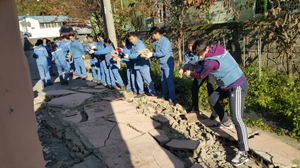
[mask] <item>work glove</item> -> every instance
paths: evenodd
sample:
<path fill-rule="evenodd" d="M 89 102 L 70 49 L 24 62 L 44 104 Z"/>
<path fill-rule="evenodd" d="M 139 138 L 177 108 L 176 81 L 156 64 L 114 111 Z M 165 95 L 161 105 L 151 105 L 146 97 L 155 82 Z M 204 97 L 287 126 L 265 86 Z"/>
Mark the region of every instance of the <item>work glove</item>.
<path fill-rule="evenodd" d="M 116 51 L 121 52 L 123 52 L 123 49 L 121 48 L 116 48 Z"/>
<path fill-rule="evenodd" d="M 191 76 L 191 72 L 192 71 L 188 70 L 186 71 L 182 74 L 185 74 L 183 75 L 189 78 L 191 77 L 190 74 Z"/>
<path fill-rule="evenodd" d="M 92 50 L 96 49 L 96 46 L 94 45 L 90 47 Z"/>
<path fill-rule="evenodd" d="M 129 58 L 129 55 L 128 54 L 124 54 L 123 58 L 129 59 L 127 58 Z"/>
<path fill-rule="evenodd" d="M 94 54 L 96 52 L 94 50 L 90 50 L 89 53 L 90 54 Z"/>
<path fill-rule="evenodd" d="M 181 77 L 182 79 L 184 71 L 183 70 L 181 67 L 179 71 L 178 71 L 180 79 Z"/>
<path fill-rule="evenodd" d="M 146 59 L 148 59 L 152 57 L 153 55 L 153 53 L 152 52 L 148 52 L 148 53 L 141 54 L 141 58 L 142 57 Z"/>

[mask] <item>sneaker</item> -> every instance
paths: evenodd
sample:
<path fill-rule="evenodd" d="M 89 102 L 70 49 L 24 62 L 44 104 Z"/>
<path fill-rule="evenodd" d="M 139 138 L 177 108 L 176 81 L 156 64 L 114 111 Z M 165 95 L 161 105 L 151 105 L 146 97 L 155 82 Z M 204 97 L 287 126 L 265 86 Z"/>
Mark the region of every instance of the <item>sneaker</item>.
<path fill-rule="evenodd" d="M 238 151 L 236 155 L 231 161 L 231 163 L 235 166 L 239 166 L 243 164 L 248 161 L 249 161 L 249 159 L 247 155 L 247 152 L 245 151 Z"/>
<path fill-rule="evenodd" d="M 169 105 L 171 106 L 175 106 L 175 102 L 173 101 L 169 101 Z"/>
<path fill-rule="evenodd" d="M 162 100 L 167 101 L 169 101 L 169 98 L 165 97 L 162 97 Z"/>
<path fill-rule="evenodd" d="M 228 121 L 224 123 L 213 124 L 213 126 L 211 127 L 219 129 L 220 128 L 232 129 L 233 127 L 233 126 L 230 121 Z"/>
<path fill-rule="evenodd" d="M 115 87 L 112 86 L 108 89 L 117 90 L 119 88 L 115 86 Z"/>

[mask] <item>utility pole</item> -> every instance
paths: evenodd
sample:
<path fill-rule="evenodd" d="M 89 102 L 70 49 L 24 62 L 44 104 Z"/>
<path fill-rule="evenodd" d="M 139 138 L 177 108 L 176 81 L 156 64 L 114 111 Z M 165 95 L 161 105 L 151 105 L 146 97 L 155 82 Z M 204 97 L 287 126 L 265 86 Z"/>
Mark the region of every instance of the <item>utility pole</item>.
<path fill-rule="evenodd" d="M 115 47 L 117 47 L 116 33 L 115 30 L 113 16 L 111 5 L 111 4 L 110 0 L 102 0 L 102 5 L 104 14 L 105 28 L 106 33 L 109 39 L 114 43 Z"/>
<path fill-rule="evenodd" d="M 104 16 L 105 26 L 105 30 L 108 37 L 113 43 L 116 48 L 117 46 L 116 33 L 114 23 L 113 15 L 111 5 L 111 1 L 109 0 L 102 0 L 102 4 Z M 117 65 L 120 69 L 120 63 L 118 60 Z"/>

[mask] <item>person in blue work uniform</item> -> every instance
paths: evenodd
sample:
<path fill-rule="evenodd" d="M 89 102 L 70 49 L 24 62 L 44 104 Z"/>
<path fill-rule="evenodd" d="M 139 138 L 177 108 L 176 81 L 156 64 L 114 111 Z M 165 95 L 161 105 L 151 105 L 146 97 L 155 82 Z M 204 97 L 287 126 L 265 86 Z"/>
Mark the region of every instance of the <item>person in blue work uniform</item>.
<path fill-rule="evenodd" d="M 229 98 L 229 102 L 230 112 L 231 118 L 235 126 L 238 138 L 238 142 L 239 150 L 236 155 L 231 161 L 234 166 L 238 166 L 248 161 L 247 151 L 249 151 L 247 130 L 243 121 L 244 105 L 245 97 L 247 93 L 248 89 L 247 79 L 242 71 L 239 67 L 237 63 L 228 51 L 225 50 L 223 46 L 217 44 L 213 45 L 209 45 L 209 41 L 205 39 L 201 39 L 194 42 L 192 49 L 193 53 L 198 56 L 201 60 L 194 63 L 197 65 L 202 65 L 203 69 L 199 72 L 191 73 L 189 70 L 184 73 L 186 76 L 190 76 L 194 78 L 204 78 L 208 75 L 211 74 L 216 78 L 216 82 L 218 86 L 210 96 L 208 101 L 217 113 L 221 122 L 212 126 L 215 128 L 224 128 L 229 129 L 233 128 L 233 127 L 220 103 L 224 98 Z"/>
<path fill-rule="evenodd" d="M 51 41 L 45 38 L 43 40 L 43 45 L 46 49 L 48 53 L 49 56 L 47 58 L 48 63 L 48 67 L 50 75 L 51 76 L 55 76 L 54 72 L 53 74 L 52 65 L 52 58 L 53 60 L 50 48 Z"/>
<path fill-rule="evenodd" d="M 84 50 L 82 45 L 79 41 L 75 39 L 75 35 L 71 34 L 69 37 L 71 42 L 70 43 L 70 53 L 73 59 L 76 71 L 76 72 L 78 75 L 79 76 L 75 79 L 81 79 L 85 80 L 87 79 L 87 75 L 86 68 L 84 62 Z"/>
<path fill-rule="evenodd" d="M 69 52 L 70 47 L 70 43 L 69 36 L 62 36 L 62 39 L 60 43 L 60 47 L 66 48 Z"/>
<path fill-rule="evenodd" d="M 97 51 L 92 51 L 93 54 L 95 52 L 95 54 L 101 56 L 99 57 L 103 57 L 104 55 L 105 67 L 106 67 L 108 71 L 108 75 L 110 83 L 107 83 L 109 88 L 112 89 L 118 89 L 115 81 L 117 80 L 118 83 L 121 87 L 121 89 L 125 89 L 125 86 L 121 77 L 119 73 L 119 70 L 117 65 L 117 61 L 112 58 L 111 52 L 114 51 L 114 46 L 110 39 L 105 38 L 103 42 L 104 42 L 104 48 L 102 47 L 97 47 L 96 50 Z"/>
<path fill-rule="evenodd" d="M 69 84 L 68 81 L 69 74 L 68 65 L 67 66 L 68 63 L 66 59 L 67 48 L 60 47 L 59 48 L 55 42 L 51 42 L 50 48 L 51 48 L 52 55 L 55 61 L 59 77 L 61 85 L 67 85 Z M 63 72 L 65 73 L 63 77 Z"/>
<path fill-rule="evenodd" d="M 47 41 L 48 39 L 47 38 L 43 38 L 42 40 L 43 42 L 43 46 L 46 46 L 47 45 Z"/>
<path fill-rule="evenodd" d="M 127 81 L 126 90 L 129 91 L 133 91 L 133 94 L 136 95 L 137 95 L 137 89 L 136 82 L 135 78 L 136 74 L 134 67 L 134 60 L 132 59 L 128 59 L 128 58 L 126 59 L 121 59 L 122 62 L 126 63 L 127 69 L 126 68 Z M 130 54 L 132 48 L 132 44 L 129 41 L 126 35 L 125 37 L 123 37 L 121 41 L 122 45 L 122 50 L 120 54 L 124 55 L 125 54 Z"/>
<path fill-rule="evenodd" d="M 33 58 L 37 59 L 36 60 L 37 66 L 39 73 L 40 77 L 43 87 L 45 87 L 53 84 L 51 80 L 51 79 L 48 67 L 48 63 L 47 59 L 49 55 L 46 49 L 43 45 L 43 41 L 40 39 L 38 39 L 35 45 L 36 47 L 35 49 L 34 47 Z"/>
<path fill-rule="evenodd" d="M 175 105 L 176 93 L 175 95 L 174 78 L 173 80 L 174 72 L 174 59 L 172 51 L 172 47 L 171 43 L 168 38 L 167 38 L 160 33 L 160 29 L 156 27 L 153 27 L 150 31 L 151 38 L 154 40 L 153 46 L 154 44 L 154 49 L 153 53 L 149 53 L 151 54 L 158 59 L 160 66 L 161 77 L 162 87 L 162 99 L 165 100 L 169 101 L 170 106 L 171 105 Z"/>
<path fill-rule="evenodd" d="M 129 41 L 132 45 L 132 47 L 130 51 L 130 54 L 125 54 L 124 58 L 134 59 L 134 68 L 136 71 L 136 81 L 138 89 L 138 95 L 135 96 L 135 98 L 139 98 L 145 96 L 144 88 L 143 84 L 144 84 L 143 80 L 145 81 L 148 87 L 148 90 L 151 96 L 156 96 L 156 94 L 154 84 L 151 78 L 150 71 L 150 64 L 149 59 L 141 57 L 140 53 L 138 52 L 146 48 L 143 42 L 136 36 L 134 32 L 130 32 L 128 35 L 128 39 Z"/>
<path fill-rule="evenodd" d="M 68 54 L 70 50 L 70 43 L 69 36 L 64 35 L 63 37 L 62 35 L 62 41 L 60 43 L 60 47 L 67 51 L 66 58 L 69 72 L 70 77 L 71 76 L 73 76 L 73 72 L 75 72 L 71 67 L 71 56 Z M 73 64 L 74 70 L 75 68 Z"/>
<path fill-rule="evenodd" d="M 214 76 L 211 74 L 208 75 L 208 76 L 202 79 L 196 78 L 194 78 L 191 89 L 192 101 L 192 106 L 187 109 L 187 113 L 188 112 L 196 111 L 194 112 L 200 112 L 199 107 L 199 97 L 198 92 L 199 94 L 199 89 L 203 84 L 206 80 L 206 85 L 209 97 L 213 92 L 214 90 L 215 80 Z M 201 59 L 200 58 L 192 53 L 192 47 L 195 41 L 200 39 L 199 38 L 198 36 L 191 36 L 186 40 L 186 44 L 188 49 L 185 53 L 184 60 L 185 60 L 185 64 L 190 64 L 190 62 L 198 61 Z M 211 120 L 214 120 L 217 116 L 217 115 L 213 108 L 211 106 L 212 113 L 210 117 Z M 181 74 L 183 73 L 183 69 L 179 69 L 179 74 Z M 197 66 L 201 66 L 200 69 L 204 68 L 200 65 Z"/>
<path fill-rule="evenodd" d="M 109 75 L 108 70 L 106 67 L 105 57 L 106 56 L 102 55 L 103 56 L 97 55 L 98 63 L 97 62 L 96 67 L 100 69 L 100 71 L 98 71 L 98 78 L 100 79 L 101 83 L 97 84 L 100 85 L 107 86 L 108 82 L 109 84 L 110 82 L 111 84 Z M 96 35 L 97 45 L 97 49 L 101 50 L 101 49 L 105 48 L 104 41 L 105 37 L 104 33 L 99 33 Z"/>
<path fill-rule="evenodd" d="M 89 54 L 90 56 L 90 63 L 93 80 L 91 81 L 98 83 L 100 83 L 100 77 L 99 79 L 100 75 L 99 77 L 100 72 L 97 72 L 101 69 L 95 66 L 98 64 L 98 60 L 95 56 L 94 54 Z M 87 42 L 85 46 L 85 51 L 88 52 L 91 50 L 96 48 L 97 44 L 98 43 L 94 41 L 94 37 L 91 35 L 89 35 L 85 38 L 87 38 Z"/>
<path fill-rule="evenodd" d="M 56 37 L 52 40 L 56 43 L 57 47 L 59 47 L 62 40 L 62 37 Z"/>

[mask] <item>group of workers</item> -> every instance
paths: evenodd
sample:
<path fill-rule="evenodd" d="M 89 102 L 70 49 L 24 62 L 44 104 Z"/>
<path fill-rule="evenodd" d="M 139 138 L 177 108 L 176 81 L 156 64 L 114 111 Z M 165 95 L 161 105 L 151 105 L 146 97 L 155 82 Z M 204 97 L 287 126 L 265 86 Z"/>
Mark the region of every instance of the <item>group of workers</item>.
<path fill-rule="evenodd" d="M 150 58 L 154 57 L 158 60 L 160 67 L 162 87 L 161 95 L 162 99 L 168 101 L 170 105 L 175 105 L 175 101 L 176 97 L 173 77 L 174 75 L 174 59 L 172 51 L 172 46 L 170 41 L 159 28 L 154 27 L 150 31 L 151 38 L 153 39 L 153 52 L 147 50 L 143 41 L 139 39 L 135 33 L 131 32 L 121 39 L 122 43 L 122 47 L 116 49 L 110 39 L 106 38 L 103 33 L 99 33 L 95 37 L 88 35 L 85 47 L 72 35 L 57 38 L 52 42 L 46 39 L 42 39 L 37 40 L 33 56 L 36 60 L 43 86 L 45 87 L 53 84 L 51 80 L 52 70 L 52 60 L 54 57 L 61 85 L 68 84 L 68 79 L 71 73 L 78 75 L 77 79 L 87 80 L 87 74 L 84 62 L 86 52 L 90 57 L 91 72 L 94 82 L 104 85 L 112 89 L 118 89 L 116 82 L 118 83 L 120 89 L 130 90 L 135 94 L 135 98 L 146 96 L 144 89 L 144 82 L 148 88 L 149 96 L 157 96 L 150 72 Z M 244 102 L 248 87 L 246 78 L 242 71 L 232 56 L 219 44 L 211 45 L 208 40 L 194 36 L 187 38 L 187 50 L 185 54 L 185 64 L 179 71 L 183 76 L 194 78 L 192 86 L 192 106 L 187 111 L 199 111 L 199 102 L 198 97 L 199 87 L 206 81 L 209 97 L 209 101 L 213 113 L 210 118 L 214 119 L 218 116 L 220 120 L 219 124 L 213 125 L 213 127 L 231 129 L 233 127 L 220 103 L 224 98 L 229 98 L 231 119 L 237 131 L 239 150 L 231 162 L 233 165 L 238 166 L 248 161 L 247 151 L 249 151 L 247 130 L 242 119 L 244 110 Z M 119 60 L 127 65 L 127 84 L 126 87 L 119 73 L 117 62 Z M 184 66 L 191 66 L 195 69 L 184 68 Z M 219 87 L 214 89 L 215 82 Z M 72 56 L 67 59 L 67 55 Z M 148 52 L 141 52 L 146 50 Z"/>

